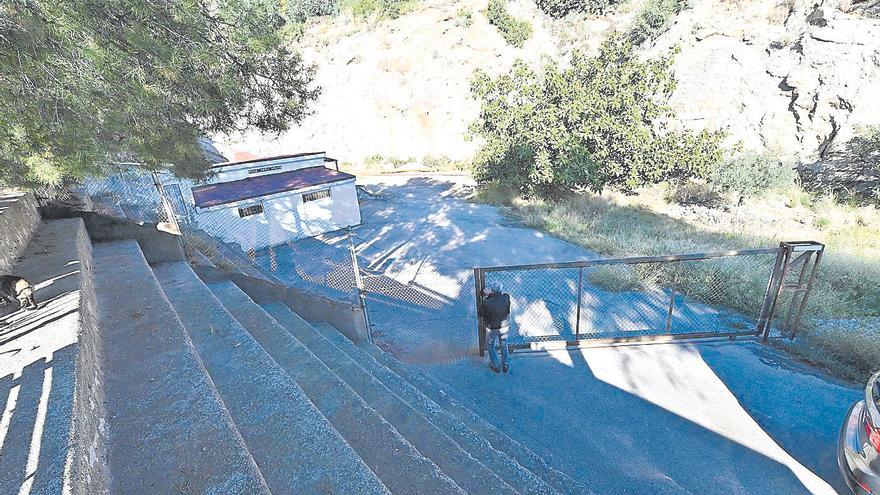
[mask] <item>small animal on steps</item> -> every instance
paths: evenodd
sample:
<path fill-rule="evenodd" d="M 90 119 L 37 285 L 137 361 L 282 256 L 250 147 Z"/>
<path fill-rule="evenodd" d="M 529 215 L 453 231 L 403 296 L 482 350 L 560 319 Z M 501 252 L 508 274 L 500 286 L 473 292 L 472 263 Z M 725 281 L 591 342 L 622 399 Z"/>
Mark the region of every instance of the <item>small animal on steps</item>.
<path fill-rule="evenodd" d="M 19 302 L 19 309 L 37 310 L 38 306 L 34 296 L 34 289 L 30 282 L 22 277 L 11 275 L 0 275 L 0 302 L 11 305 L 15 302 Z"/>

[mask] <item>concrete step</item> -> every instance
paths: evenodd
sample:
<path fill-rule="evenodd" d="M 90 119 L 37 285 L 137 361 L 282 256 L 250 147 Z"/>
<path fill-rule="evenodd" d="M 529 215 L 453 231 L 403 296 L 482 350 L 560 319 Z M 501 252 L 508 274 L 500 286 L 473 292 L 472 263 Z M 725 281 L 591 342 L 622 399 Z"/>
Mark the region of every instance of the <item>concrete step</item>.
<path fill-rule="evenodd" d="M 509 455 L 496 449 L 483 437 L 458 418 L 441 407 L 404 379 L 383 365 L 377 362 L 372 356 L 356 347 L 352 342 L 330 325 L 321 322 L 313 327 L 335 346 L 337 352 L 344 353 L 352 357 L 358 364 L 423 415 L 472 455 L 503 478 L 516 490 L 525 494 L 552 494 L 561 492 L 520 464 Z"/>
<path fill-rule="evenodd" d="M 436 464 L 463 489 L 470 494 L 513 494 L 517 492 L 505 481 L 459 445 L 442 430 L 384 385 L 349 356 L 341 351 L 308 323 L 281 303 L 270 303 L 262 306 L 272 317 L 302 343 L 386 420 L 425 456 Z"/>
<path fill-rule="evenodd" d="M 20 311 L 17 306 L 0 306 L 0 361 L 0 493 L 59 493 L 64 490 L 76 493 L 105 490 L 107 478 L 105 466 L 97 459 L 89 461 L 87 449 L 99 442 L 97 436 L 101 399 L 93 362 L 84 361 L 80 356 L 96 353 L 97 342 L 94 313 L 94 294 L 91 283 L 91 246 L 82 221 L 71 219 L 42 223 L 33 235 L 16 260 L 10 260 L 9 272 L 24 277 L 34 285 L 38 309 L 34 311 Z M 32 224 L 34 219 L 24 213 L 19 223 Z"/>
<path fill-rule="evenodd" d="M 423 456 L 396 430 L 298 340 L 289 333 L 233 283 L 228 281 L 209 284 L 210 288 L 227 309 L 295 380 L 311 400 L 390 490 L 396 494 L 423 494 L 464 493 L 462 489 L 448 477 L 431 461 Z"/>
<path fill-rule="evenodd" d="M 153 266 L 154 271 L 163 289 L 187 330 L 200 356 L 245 442 L 273 493 L 341 493 L 380 494 L 389 492 L 382 483 L 315 407 L 296 383 L 251 336 L 228 311 L 184 261 Z"/>
<path fill-rule="evenodd" d="M 112 493 L 205 493 L 268 494 L 269 490 L 199 358 L 180 320 L 166 297 L 136 242 L 132 240 L 97 244 L 94 249 L 96 291 L 104 346 L 105 388 L 110 436 L 108 450 Z"/>
<path fill-rule="evenodd" d="M 318 325 L 314 327 L 339 348 L 362 363 L 375 362 L 379 367 L 371 366 L 370 369 L 377 372 L 376 376 L 394 390 L 401 390 L 400 397 L 412 397 L 414 392 L 403 392 L 405 388 L 413 387 L 418 395 L 422 395 L 454 417 L 479 437 L 485 439 L 493 449 L 505 454 L 510 458 L 559 492 L 567 494 L 590 494 L 590 490 L 566 474 L 545 463 L 540 456 L 496 428 L 487 421 L 457 401 L 434 382 L 420 373 L 395 359 L 390 355 L 374 345 L 366 344 L 356 346 L 333 327 L 325 325 Z M 504 473 L 505 478 L 512 483 L 517 479 Z M 525 480 L 521 480 L 513 485 L 519 489 Z M 434 424 L 440 424 L 443 420 L 437 419 Z M 385 370 L 393 372 L 389 375 Z"/>

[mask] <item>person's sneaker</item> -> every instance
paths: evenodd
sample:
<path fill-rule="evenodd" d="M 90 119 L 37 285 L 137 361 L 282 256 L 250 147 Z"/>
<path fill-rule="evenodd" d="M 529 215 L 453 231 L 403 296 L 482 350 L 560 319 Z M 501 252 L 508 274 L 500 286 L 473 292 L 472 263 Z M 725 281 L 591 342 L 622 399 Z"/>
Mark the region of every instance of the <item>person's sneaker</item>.
<path fill-rule="evenodd" d="M 503 367 L 503 371 L 504 373 L 508 373 L 509 371 L 509 364 L 504 364 Z"/>
<path fill-rule="evenodd" d="M 497 367 L 491 364 L 490 363 L 489 367 L 494 373 L 498 373 L 501 371 Z"/>

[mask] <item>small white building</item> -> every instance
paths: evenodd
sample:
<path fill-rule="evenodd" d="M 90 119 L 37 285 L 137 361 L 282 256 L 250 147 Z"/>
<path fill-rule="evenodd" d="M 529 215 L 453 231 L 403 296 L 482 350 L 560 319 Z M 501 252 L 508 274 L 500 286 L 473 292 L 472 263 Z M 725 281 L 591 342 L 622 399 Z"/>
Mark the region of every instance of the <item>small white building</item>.
<path fill-rule="evenodd" d="M 208 182 L 196 184 L 168 177 L 162 179 L 165 191 L 182 221 L 192 223 L 202 230 L 227 242 L 239 244 L 244 251 L 255 250 L 360 224 L 361 219 L 354 176 L 327 166 L 337 161 L 326 157 L 323 151 L 219 163 L 211 167 Z"/>

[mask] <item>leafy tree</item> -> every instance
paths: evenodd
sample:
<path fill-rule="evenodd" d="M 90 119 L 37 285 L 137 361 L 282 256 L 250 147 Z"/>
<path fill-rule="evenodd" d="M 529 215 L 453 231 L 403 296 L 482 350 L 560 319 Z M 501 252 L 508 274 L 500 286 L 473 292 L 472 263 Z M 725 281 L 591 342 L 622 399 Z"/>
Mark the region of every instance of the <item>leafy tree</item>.
<path fill-rule="evenodd" d="M 669 130 L 666 125 L 674 116 L 665 102 L 676 85 L 670 71 L 673 54 L 653 60 L 642 60 L 634 53 L 632 45 L 618 37 L 611 37 L 593 57 L 579 51 L 574 54 L 570 66 L 562 69 L 550 63 L 539 74 L 519 60 L 509 73 L 493 79 L 478 71 L 472 86 L 473 93 L 481 102 L 481 111 L 471 131 L 486 140 L 474 163 L 477 181 L 507 183 L 529 194 L 554 195 L 568 190 L 586 188 L 599 191 L 608 186 L 631 188 L 644 184 L 704 175 L 721 158 L 720 133 Z"/>
<path fill-rule="evenodd" d="M 13 184 L 58 183 L 64 179 L 102 172 L 111 161 L 137 162 L 147 169 L 173 165 L 179 175 L 198 176 L 207 166 L 196 139 L 206 133 L 224 133 L 248 128 L 277 133 L 302 120 L 319 91 L 311 86 L 315 71 L 284 44 L 281 31 L 284 22 L 275 0 L 6 0 L 0 3 L 0 181 Z"/>

